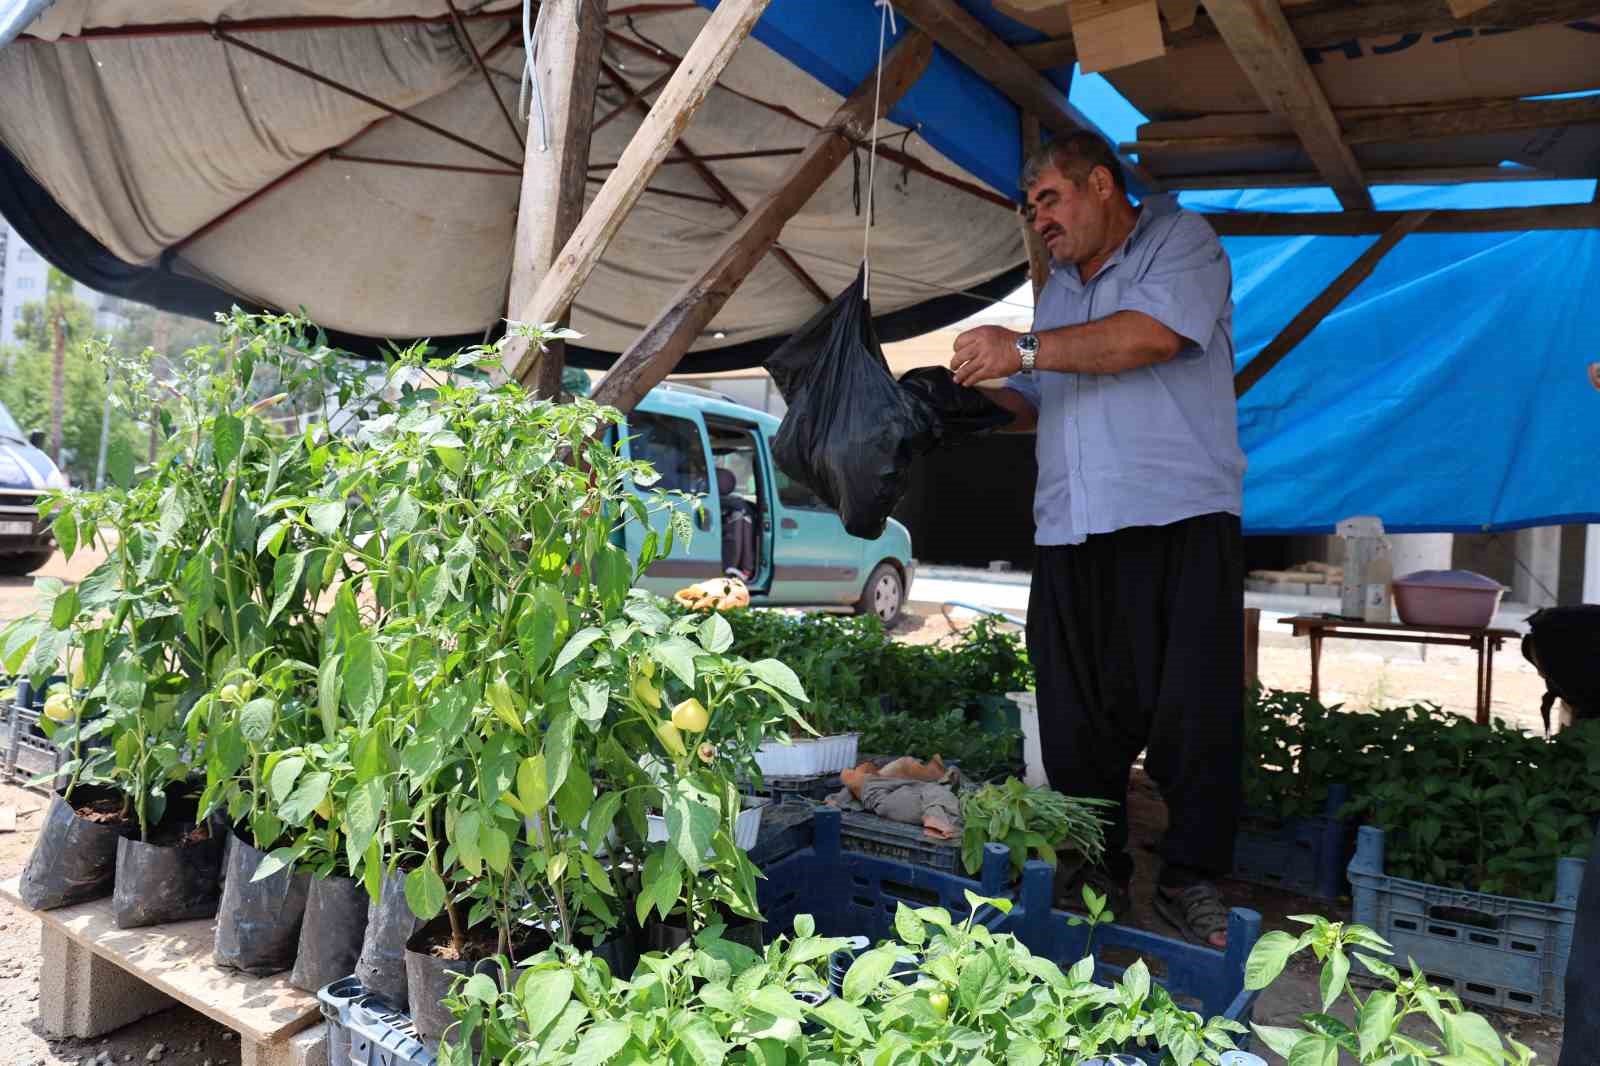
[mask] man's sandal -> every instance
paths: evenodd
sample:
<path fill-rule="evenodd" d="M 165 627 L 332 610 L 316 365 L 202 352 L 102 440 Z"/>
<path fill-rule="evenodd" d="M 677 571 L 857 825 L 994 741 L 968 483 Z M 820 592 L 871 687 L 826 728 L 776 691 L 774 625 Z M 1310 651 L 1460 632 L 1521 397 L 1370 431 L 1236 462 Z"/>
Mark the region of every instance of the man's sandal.
<path fill-rule="evenodd" d="M 1158 885 L 1153 897 L 1154 907 L 1159 914 L 1176 928 L 1188 942 L 1219 949 L 1226 947 L 1228 912 L 1215 885 L 1208 882 L 1198 882 L 1181 889 L 1168 889 Z M 1220 943 L 1212 938 L 1220 935 Z"/>

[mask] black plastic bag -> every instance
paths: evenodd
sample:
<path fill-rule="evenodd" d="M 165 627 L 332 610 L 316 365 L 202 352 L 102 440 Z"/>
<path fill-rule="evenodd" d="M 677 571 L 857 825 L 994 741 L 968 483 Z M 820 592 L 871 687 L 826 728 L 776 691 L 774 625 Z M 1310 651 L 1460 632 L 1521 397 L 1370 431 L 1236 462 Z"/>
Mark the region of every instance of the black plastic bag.
<path fill-rule="evenodd" d="M 947 444 L 1001 427 L 1012 421 L 1014 416 L 986 396 L 982 390 L 958 384 L 948 367 L 920 367 L 906 372 L 899 380 L 900 386 L 923 400 L 938 416 L 940 427 L 940 444 Z"/>
<path fill-rule="evenodd" d="M 378 902 L 369 902 L 363 944 L 354 972 L 366 989 L 402 1012 L 408 1009 L 406 961 L 406 943 L 424 924 L 411 910 L 404 894 L 405 873 L 397 870 L 385 873 Z"/>
<path fill-rule="evenodd" d="M 848 533 L 870 540 L 882 534 L 890 514 L 908 487 L 904 476 L 916 456 L 937 445 L 940 431 L 937 414 L 925 401 L 899 385 L 890 372 L 873 329 L 869 302 L 864 298 L 862 274 L 776 351 L 765 365 L 789 407 L 774 443 L 774 458 L 784 474 L 810 488 L 825 504 L 839 512 Z"/>
<path fill-rule="evenodd" d="M 295 987 L 314 992 L 334 981 L 352 974 L 362 950 L 370 900 L 362 883 L 348 877 L 312 877 L 308 892 L 297 952 L 290 981 Z"/>
<path fill-rule="evenodd" d="M 102 823 L 79 816 L 76 808 L 94 803 L 109 812 L 123 806 L 121 794 L 111 789 L 80 785 L 69 802 L 58 792 L 52 795 L 42 827 L 20 879 L 19 896 L 30 910 L 48 910 L 103 897 L 113 891 L 119 840 L 137 834 L 136 822 Z"/>
<path fill-rule="evenodd" d="M 294 962 L 309 889 L 310 875 L 285 867 L 258 881 L 251 880 L 267 854 L 250 845 L 235 832 L 230 837 L 225 864 L 225 883 L 219 906 L 213 957 L 216 965 L 266 977 L 290 968 Z"/>
<path fill-rule="evenodd" d="M 116 863 L 116 878 L 113 896 L 113 921 L 120 930 L 214 916 L 217 912 L 221 890 L 222 862 L 226 839 L 213 823 L 201 823 L 207 835 L 197 840 L 189 839 L 196 828 L 192 820 L 182 820 L 178 826 L 185 838 L 178 844 L 159 845 L 126 838 L 119 842 Z"/>

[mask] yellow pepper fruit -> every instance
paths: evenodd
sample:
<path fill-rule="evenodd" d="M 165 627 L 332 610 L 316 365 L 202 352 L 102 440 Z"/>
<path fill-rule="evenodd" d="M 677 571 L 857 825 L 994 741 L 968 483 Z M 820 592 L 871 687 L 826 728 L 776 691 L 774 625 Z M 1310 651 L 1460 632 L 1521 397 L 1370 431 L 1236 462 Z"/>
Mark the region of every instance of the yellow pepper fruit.
<path fill-rule="evenodd" d="M 55 721 L 64 722 L 73 720 L 77 715 L 70 695 L 65 692 L 57 692 L 50 695 L 46 700 L 44 706 L 44 712 L 47 717 Z"/>
<path fill-rule="evenodd" d="M 665 747 L 676 757 L 681 758 L 687 755 L 687 751 L 678 728 L 671 721 L 662 721 L 656 727 L 657 735 Z"/>
<path fill-rule="evenodd" d="M 705 731 L 709 723 L 709 714 L 697 698 L 690 698 L 675 706 L 671 715 L 672 724 L 685 732 L 697 734 Z"/>
<path fill-rule="evenodd" d="M 662 703 L 659 692 L 646 676 L 641 675 L 634 678 L 632 686 L 633 693 L 644 705 L 652 710 L 660 710 Z"/>

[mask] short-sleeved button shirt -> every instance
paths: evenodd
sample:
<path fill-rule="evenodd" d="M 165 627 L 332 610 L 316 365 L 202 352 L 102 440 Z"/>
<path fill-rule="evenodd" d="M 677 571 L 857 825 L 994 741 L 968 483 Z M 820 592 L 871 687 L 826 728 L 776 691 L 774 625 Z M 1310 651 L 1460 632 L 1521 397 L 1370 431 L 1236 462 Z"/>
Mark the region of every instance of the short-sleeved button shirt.
<path fill-rule="evenodd" d="M 1075 265 L 1056 264 L 1037 301 L 1033 328 L 1036 332 L 1085 323 L 1123 311 L 1143 312 L 1177 333 L 1186 344 L 1170 361 L 1110 375 L 1040 371 L 1012 376 L 1006 385 L 1024 396 L 1038 410 L 1037 453 L 1039 471 L 1035 497 L 1036 543 L 1042 546 L 1078 544 L 1088 536 L 1136 526 L 1158 526 L 1209 513 L 1240 514 L 1245 459 L 1238 442 L 1233 373 L 1231 265 L 1219 241 L 1202 216 L 1179 209 L 1169 196 L 1146 199 L 1134 229 L 1096 276 L 1084 284 Z"/>

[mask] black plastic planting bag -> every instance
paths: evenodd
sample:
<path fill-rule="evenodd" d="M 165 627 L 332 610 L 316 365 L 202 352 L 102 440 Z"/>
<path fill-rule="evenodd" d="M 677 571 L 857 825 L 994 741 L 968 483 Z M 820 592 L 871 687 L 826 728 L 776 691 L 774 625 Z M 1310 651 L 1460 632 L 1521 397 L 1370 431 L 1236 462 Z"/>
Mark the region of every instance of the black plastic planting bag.
<path fill-rule="evenodd" d="M 217 965 L 264 977 L 289 969 L 294 964 L 309 888 L 310 876 L 285 867 L 258 881 L 251 880 L 267 854 L 246 843 L 235 833 L 230 836 L 225 863 L 225 885 L 219 907 L 213 958 Z"/>
<path fill-rule="evenodd" d="M 406 959 L 406 943 L 424 925 L 410 909 L 404 894 L 404 874 L 397 871 L 384 875 L 379 901 L 369 903 L 362 947 L 354 972 L 366 989 L 400 1011 L 408 1010 Z"/>
<path fill-rule="evenodd" d="M 130 839 L 121 840 L 118 845 L 115 889 L 113 895 L 113 920 L 118 928 L 127 929 L 213 916 L 217 912 L 221 890 L 222 861 L 226 838 L 212 828 L 208 838 L 183 845 L 161 846 Z"/>
<path fill-rule="evenodd" d="M 981 390 L 958 384 L 948 367 L 923 367 L 908 371 L 899 378 L 899 386 L 921 399 L 937 414 L 940 426 L 940 443 L 946 444 L 995 429 L 1012 421 L 1012 414 L 988 398 Z"/>
<path fill-rule="evenodd" d="M 24 904 L 32 910 L 49 910 L 103 897 L 113 891 L 119 841 L 137 832 L 136 824 L 103 824 L 78 816 L 75 807 L 93 803 L 120 805 L 120 794 L 107 788 L 78 787 L 69 803 L 58 793 L 53 795 L 41 830 L 20 879 L 19 894 Z"/>
<path fill-rule="evenodd" d="M 362 950 L 370 900 L 363 885 L 349 877 L 313 877 L 310 884 L 290 984 L 307 991 L 316 991 L 328 984 L 352 974 Z"/>
<path fill-rule="evenodd" d="M 776 351 L 765 364 L 789 407 L 773 446 L 776 463 L 786 475 L 810 488 L 828 506 L 838 511 L 851 535 L 869 539 L 878 537 L 906 488 L 904 475 L 916 456 L 939 442 L 938 416 L 922 399 L 900 386 L 891 375 L 872 326 L 869 302 L 864 298 L 862 274 Z"/>

